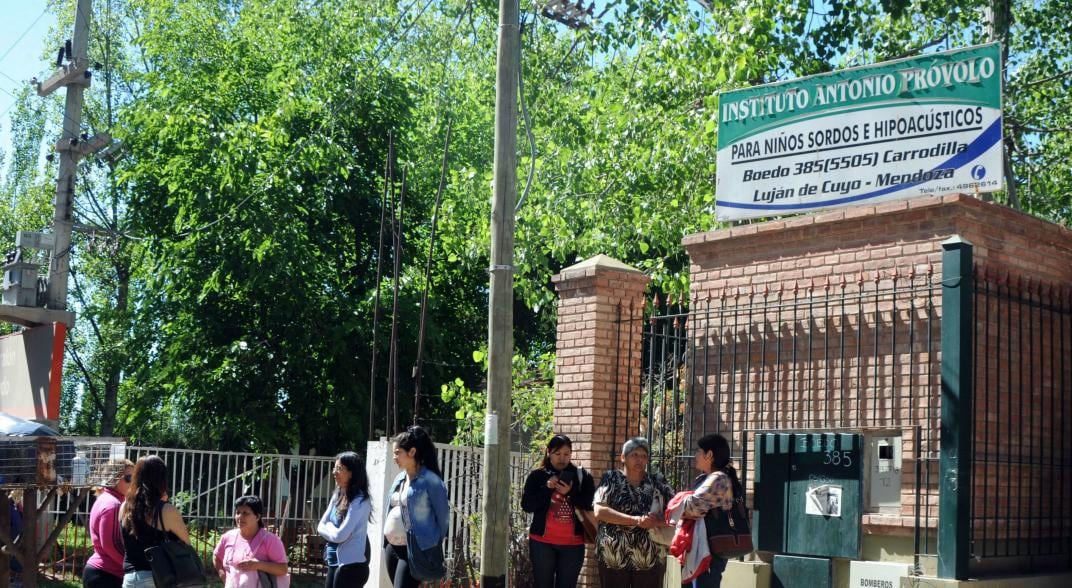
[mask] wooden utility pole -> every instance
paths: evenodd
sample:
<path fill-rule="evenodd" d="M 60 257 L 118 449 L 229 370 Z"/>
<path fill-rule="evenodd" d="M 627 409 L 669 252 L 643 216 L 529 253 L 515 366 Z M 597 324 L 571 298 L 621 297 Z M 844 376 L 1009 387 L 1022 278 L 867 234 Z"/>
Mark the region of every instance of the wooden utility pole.
<path fill-rule="evenodd" d="M 66 87 L 66 97 L 62 135 L 56 146 L 60 158 L 55 201 L 54 225 L 55 245 L 51 253 L 49 269 L 47 308 L 55 310 L 66 310 L 73 215 L 74 188 L 78 161 L 94 148 L 101 148 L 110 139 L 96 138 L 82 142 L 80 138 L 80 128 L 84 91 L 90 84 L 90 73 L 88 67 L 88 40 L 91 15 L 91 0 L 77 0 L 74 24 L 74 34 L 67 57 L 68 64 L 62 65 L 62 57 L 57 64 L 60 68 L 56 74 L 38 86 L 37 91 L 40 96 L 47 96 L 60 87 Z"/>
<path fill-rule="evenodd" d="M 482 474 L 483 508 L 481 543 L 481 588 L 504 588 L 506 584 L 509 538 L 510 433 L 513 339 L 514 208 L 516 197 L 516 150 L 519 53 L 519 0 L 500 0 L 494 150 L 494 179 L 491 230 L 489 313 L 489 352 L 488 397 Z"/>

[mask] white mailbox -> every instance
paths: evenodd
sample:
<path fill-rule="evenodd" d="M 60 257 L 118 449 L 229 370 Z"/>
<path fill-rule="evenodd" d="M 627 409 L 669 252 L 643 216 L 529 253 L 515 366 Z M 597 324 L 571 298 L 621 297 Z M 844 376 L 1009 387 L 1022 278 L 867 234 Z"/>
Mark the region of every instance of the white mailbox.
<path fill-rule="evenodd" d="M 901 501 L 902 448 L 901 435 L 868 435 L 867 468 L 867 512 L 887 512 L 896 513 L 900 511 Z"/>

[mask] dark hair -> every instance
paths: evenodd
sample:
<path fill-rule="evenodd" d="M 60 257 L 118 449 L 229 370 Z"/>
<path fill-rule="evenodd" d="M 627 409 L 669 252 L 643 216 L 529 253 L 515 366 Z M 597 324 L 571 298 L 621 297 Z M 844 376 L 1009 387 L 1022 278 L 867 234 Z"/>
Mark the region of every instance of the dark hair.
<path fill-rule="evenodd" d="M 564 446 L 568 447 L 572 449 L 572 442 L 568 436 L 560 434 L 556 434 L 548 441 L 543 462 L 543 467 L 546 469 L 552 469 L 552 464 L 548 455 Z"/>
<path fill-rule="evenodd" d="M 356 452 L 344 452 L 337 455 L 335 459 L 352 474 L 346 489 L 338 488 L 335 494 L 335 508 L 340 519 L 345 516 L 352 502 L 358 497 L 368 500 L 370 495 L 369 490 L 369 482 L 364 462 Z"/>
<path fill-rule="evenodd" d="M 394 440 L 398 447 L 406 451 L 416 449 L 415 458 L 418 465 L 423 466 L 440 478 L 443 477 L 437 461 L 435 446 L 425 429 L 417 425 L 412 425 L 404 432 L 397 435 Z"/>
<path fill-rule="evenodd" d="M 245 506 L 249 508 L 253 514 L 258 517 L 258 524 L 259 528 L 264 528 L 265 526 L 263 519 L 263 504 L 259 496 L 253 495 L 241 496 L 235 501 L 234 506 L 235 512 L 240 507 Z"/>
<path fill-rule="evenodd" d="M 740 485 L 735 469 L 730 464 L 731 455 L 730 446 L 727 440 L 722 436 L 718 434 L 709 434 L 700 438 L 697 442 L 698 447 L 705 452 L 714 452 L 713 464 L 714 470 L 723 472 L 731 479 L 735 496 Z"/>
<path fill-rule="evenodd" d="M 167 482 L 167 466 L 161 458 L 155 455 L 140 457 L 135 465 L 131 484 L 126 497 L 127 507 L 124 512 L 121 522 L 123 529 L 138 539 L 155 524 L 154 520 L 164 506 L 163 495 L 168 491 Z"/>

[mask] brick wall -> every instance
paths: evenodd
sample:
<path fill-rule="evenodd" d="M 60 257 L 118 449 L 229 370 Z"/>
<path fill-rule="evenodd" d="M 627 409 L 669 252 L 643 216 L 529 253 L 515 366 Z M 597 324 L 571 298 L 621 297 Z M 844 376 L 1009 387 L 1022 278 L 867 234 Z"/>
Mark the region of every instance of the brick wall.
<path fill-rule="evenodd" d="M 691 235 L 683 241 L 692 259 L 693 337 L 698 349 L 721 358 L 736 354 L 727 371 L 697 376 L 693 384 L 706 392 L 714 418 L 733 431 L 773 428 L 877 428 L 901 432 L 903 457 L 902 501 L 899 511 L 867 516 L 868 532 L 910 534 L 915 518 L 916 449 L 915 426 L 920 426 L 923 526 L 937 525 L 937 445 L 940 408 L 938 361 L 940 290 L 929 287 L 941 279 L 941 242 L 956 234 L 972 243 L 980 275 L 988 275 L 1035 300 L 1065 301 L 1072 278 L 1072 231 L 1006 208 L 961 195 L 884 203 Z M 977 341 L 977 381 L 987 390 L 976 393 L 977 456 L 992 456 L 995 462 L 977 463 L 976 492 L 975 514 L 980 517 L 991 507 L 987 492 L 1008 498 L 1011 483 L 1022 486 L 1008 502 L 1026 517 L 1041 520 L 1046 509 L 1031 497 L 1046 494 L 1045 482 L 1056 483 L 1053 461 L 1000 472 L 997 465 L 1023 455 L 1040 456 L 1045 449 L 1072 450 L 1063 440 L 1072 436 L 1072 407 L 1066 406 L 1072 383 L 1072 365 L 1042 368 L 1045 358 L 1057 356 L 1072 332 L 1048 327 L 1065 319 L 1013 306 L 1004 315 L 1003 343 Z M 1030 339 L 1037 342 L 1036 368 L 1001 353 Z M 1006 523 L 986 522 L 990 538 L 1016 536 Z M 888 291 L 895 287 L 909 292 L 898 296 L 858 297 L 854 292 Z M 981 305 L 994 311 L 990 318 L 980 315 L 979 333 L 997 319 L 997 302 Z M 1070 530 L 1067 517 L 1048 527 L 1050 537 Z M 1069 512 L 1071 497 L 1051 500 L 1059 512 Z M 827 355 L 834 345 L 848 352 L 833 361 Z M 757 314 L 753 307 L 761 301 L 778 307 Z M 727 322 L 731 312 L 734 320 L 747 315 L 751 324 Z M 817 312 L 814 300 L 834 305 Z M 717 319 L 724 328 L 714 333 L 710 324 Z M 997 414 L 999 397 L 1006 412 Z M 1031 482 L 1009 482 L 1026 476 Z M 819 312 L 823 320 L 807 319 Z M 1007 426 L 997 434 L 998 421 Z"/>
<path fill-rule="evenodd" d="M 641 321 L 634 319 L 642 314 L 644 292 L 650 279 L 639 271 L 607 256 L 600 255 L 565 269 L 553 278 L 558 294 L 558 315 L 553 428 L 555 432 L 569 436 L 573 443 L 572 462 L 589 469 L 597 481 L 605 470 L 618 466 L 617 455 L 627 434 L 624 424 L 640 402 L 639 387 L 631 383 L 639 379 L 640 359 Z M 599 586 L 593 551 L 590 547 L 580 583 L 584 586 Z"/>
<path fill-rule="evenodd" d="M 554 431 L 570 437 L 573 442 L 573 461 L 586 467 L 598 478 L 603 472 L 617 464 L 617 455 L 626 433 L 623 423 L 628 420 L 627 413 L 639 404 L 639 388 L 631 383 L 640 377 L 640 321 L 628 319 L 642 313 L 643 295 L 649 279 L 636 269 L 601 255 L 567 268 L 553 278 L 559 296 L 554 411 Z"/>

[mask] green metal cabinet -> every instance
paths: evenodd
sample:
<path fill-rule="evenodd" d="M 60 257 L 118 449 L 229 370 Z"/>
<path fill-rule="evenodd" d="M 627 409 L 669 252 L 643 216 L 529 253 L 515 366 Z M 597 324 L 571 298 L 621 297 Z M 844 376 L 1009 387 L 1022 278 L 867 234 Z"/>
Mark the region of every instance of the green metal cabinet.
<path fill-rule="evenodd" d="M 784 434 L 760 434 L 757 439 L 753 528 L 754 542 L 759 550 L 807 556 L 855 558 L 860 557 L 861 537 L 861 517 L 863 510 L 863 439 L 861 434 L 834 434 L 788 433 Z"/>

